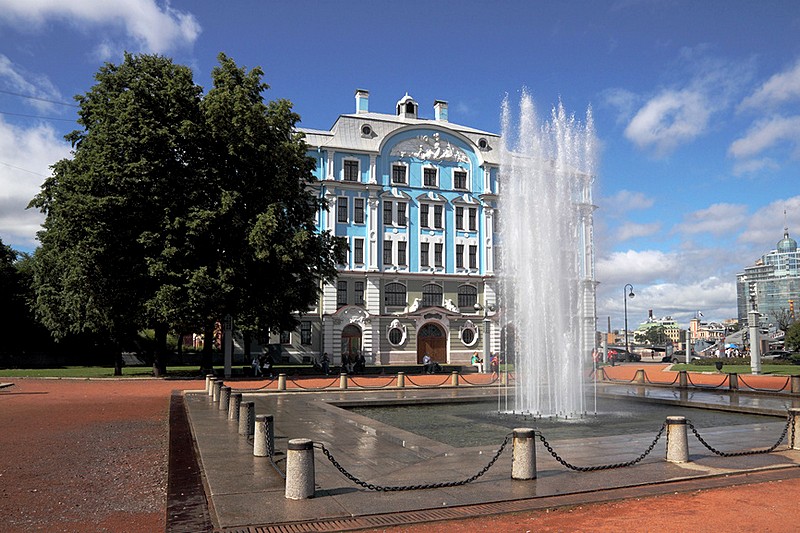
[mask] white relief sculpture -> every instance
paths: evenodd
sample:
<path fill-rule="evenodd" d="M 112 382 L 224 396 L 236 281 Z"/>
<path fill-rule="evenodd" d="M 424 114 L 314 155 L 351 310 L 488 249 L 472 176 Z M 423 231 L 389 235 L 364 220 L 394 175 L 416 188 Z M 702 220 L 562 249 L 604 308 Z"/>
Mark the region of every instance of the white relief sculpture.
<path fill-rule="evenodd" d="M 409 307 L 408 312 L 414 312 L 418 310 L 421 302 L 420 298 L 415 298 L 415 299 L 411 306 Z"/>
<path fill-rule="evenodd" d="M 448 310 L 454 312 L 459 312 L 458 308 L 454 303 L 452 299 L 449 298 L 444 300 L 444 307 Z"/>
<path fill-rule="evenodd" d="M 400 157 L 414 157 L 421 160 L 446 161 L 469 163 L 469 159 L 465 151 L 460 148 L 453 145 L 448 140 L 441 140 L 439 132 L 432 135 L 423 135 L 402 141 L 393 148 L 390 155 Z"/>

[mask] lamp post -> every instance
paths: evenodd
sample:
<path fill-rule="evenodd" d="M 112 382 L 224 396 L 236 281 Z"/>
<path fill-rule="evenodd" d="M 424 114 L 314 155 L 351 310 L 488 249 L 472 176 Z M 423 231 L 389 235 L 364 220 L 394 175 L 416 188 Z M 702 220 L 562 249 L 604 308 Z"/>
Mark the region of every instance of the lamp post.
<path fill-rule="evenodd" d="M 628 357 L 627 353 L 629 353 L 628 332 L 627 307 L 627 298 L 634 298 L 633 286 L 630 284 L 626 284 L 624 287 L 623 297 L 624 305 L 624 318 L 625 340 L 626 358 Z"/>
<path fill-rule="evenodd" d="M 490 320 L 488 316 L 489 311 L 494 312 L 496 308 L 496 305 L 491 304 L 484 306 L 479 303 L 475 303 L 473 307 L 476 311 L 483 311 L 483 365 L 484 373 L 490 373 L 490 342 L 489 344 L 490 336 Z"/>

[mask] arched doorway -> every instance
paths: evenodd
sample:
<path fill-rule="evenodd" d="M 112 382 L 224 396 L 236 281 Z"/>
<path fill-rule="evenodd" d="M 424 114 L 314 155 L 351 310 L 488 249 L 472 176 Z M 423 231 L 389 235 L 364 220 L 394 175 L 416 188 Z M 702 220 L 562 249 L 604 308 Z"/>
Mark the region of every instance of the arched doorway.
<path fill-rule="evenodd" d="M 347 362 L 354 363 L 361 351 L 361 342 L 362 332 L 357 326 L 350 324 L 343 328 L 341 338 L 341 348 L 342 364 Z"/>
<path fill-rule="evenodd" d="M 434 362 L 443 363 L 447 363 L 447 338 L 445 330 L 440 325 L 430 322 L 423 325 L 417 333 L 417 361 L 420 365 L 425 354 L 429 355 Z"/>

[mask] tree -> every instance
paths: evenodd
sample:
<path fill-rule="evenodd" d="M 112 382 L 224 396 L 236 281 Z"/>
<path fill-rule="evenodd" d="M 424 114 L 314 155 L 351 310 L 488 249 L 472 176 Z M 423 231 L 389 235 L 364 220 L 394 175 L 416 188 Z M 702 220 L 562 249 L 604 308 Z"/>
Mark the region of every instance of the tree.
<path fill-rule="evenodd" d="M 782 331 L 787 331 L 790 326 L 794 321 L 794 317 L 792 311 L 787 308 L 782 308 L 784 309 L 779 309 L 772 312 L 772 315 L 775 320 L 777 328 Z"/>
<path fill-rule="evenodd" d="M 800 322 L 796 321 L 790 325 L 786 331 L 785 341 L 785 345 L 786 349 L 790 350 L 795 352 L 800 351 Z"/>
<path fill-rule="evenodd" d="M 201 88 L 193 84 L 191 70 L 160 56 L 126 54 L 121 65 L 105 64 L 95 76 L 97 83 L 86 94 L 75 97 L 80 105 L 78 122 L 84 127 L 66 136 L 73 146 L 73 158 L 59 161 L 31 204 L 47 216 L 38 236 L 42 246 L 35 252 L 34 277 L 37 314 L 56 338 L 87 331 L 101 334 L 115 353 L 115 374 L 121 374 L 121 350 L 145 325 L 163 325 L 163 316 L 149 312 L 146 303 L 161 279 L 150 271 L 147 236 L 157 234 L 170 219 L 169 214 L 184 203 L 183 191 L 196 189 L 199 155 L 202 151 L 199 105 Z"/>
<path fill-rule="evenodd" d="M 661 325 L 656 325 L 658 326 L 653 326 L 648 329 L 645 334 L 645 340 L 651 345 L 665 344 L 667 338 L 666 336 L 664 327 Z"/>

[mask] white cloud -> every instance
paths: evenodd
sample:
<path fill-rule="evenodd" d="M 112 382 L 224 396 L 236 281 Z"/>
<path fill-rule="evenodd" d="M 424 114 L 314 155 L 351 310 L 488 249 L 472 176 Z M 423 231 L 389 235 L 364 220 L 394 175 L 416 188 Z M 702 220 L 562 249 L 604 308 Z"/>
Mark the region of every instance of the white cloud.
<path fill-rule="evenodd" d="M 598 281 L 612 285 L 624 284 L 632 280 L 642 283 L 652 282 L 674 273 L 678 265 L 676 254 L 667 253 L 657 250 L 649 250 L 639 251 L 629 250 L 625 252 L 615 252 L 606 257 L 599 258 L 596 263 L 596 277 Z"/>
<path fill-rule="evenodd" d="M 709 233 L 719 236 L 729 234 L 738 230 L 747 218 L 747 206 L 739 204 L 718 203 L 712 205 L 707 208 L 687 214 L 682 223 L 676 225 L 675 230 L 686 234 Z"/>
<path fill-rule="evenodd" d="M 659 155 L 664 155 L 674 150 L 677 146 L 695 138 L 706 130 L 712 107 L 703 93 L 693 90 L 683 90 L 679 91 L 665 90 L 647 102 L 636 114 L 625 129 L 624 136 L 641 148 L 651 148 Z"/>
<path fill-rule="evenodd" d="M 651 236 L 659 232 L 662 226 L 661 223 L 657 222 L 646 224 L 628 222 L 621 225 L 616 232 L 616 238 L 617 242 L 622 242 L 634 238 Z"/>
<path fill-rule="evenodd" d="M 608 209 L 610 214 L 633 210 L 642 210 L 651 208 L 654 204 L 654 199 L 640 192 L 625 190 L 623 189 L 611 196 L 600 199 L 601 206 Z"/>
<path fill-rule="evenodd" d="M 35 76 L 25 72 L 16 65 L 6 56 L 0 53 L 0 86 L 17 93 L 39 98 L 44 100 L 26 100 L 27 103 L 40 110 L 52 108 L 54 104 L 44 101 L 45 100 L 63 101 L 64 99 L 50 81 L 50 80 L 43 76 Z"/>
<path fill-rule="evenodd" d="M 87 26 L 92 27 L 114 25 L 121 25 L 129 37 L 141 45 L 146 52 L 162 53 L 179 46 L 193 44 L 201 32 L 201 28 L 195 17 L 191 14 L 171 8 L 168 2 L 161 6 L 155 0 L 99 1 L 93 0 L 0 0 L 0 17 L 16 24 L 19 20 L 43 26 L 46 21 L 53 19 L 66 20 L 80 27 Z"/>
<path fill-rule="evenodd" d="M 793 66 L 782 72 L 776 74 L 771 77 L 749 96 L 742 101 L 739 106 L 739 110 L 752 109 L 758 109 L 766 107 L 772 107 L 794 99 L 800 99 L 800 59 Z"/>
<path fill-rule="evenodd" d="M 774 160 L 770 158 L 763 158 L 761 159 L 753 159 L 735 162 L 733 169 L 733 174 L 738 177 L 746 175 L 752 175 L 760 173 L 763 171 L 771 171 L 780 169 L 780 165 Z"/>
<path fill-rule="evenodd" d="M 38 191 L 46 176 L 50 175 L 49 166 L 70 154 L 70 146 L 49 126 L 37 126 L 26 129 L 16 127 L 5 122 L 0 117 L 0 153 L 3 157 L 0 161 L 0 234 L 5 244 L 31 250 L 35 245 L 35 234 L 44 217 L 34 210 L 25 210 L 26 206 Z"/>
<path fill-rule="evenodd" d="M 618 110 L 617 123 L 621 123 L 628 122 L 633 115 L 637 107 L 641 101 L 641 97 L 634 93 L 628 90 L 620 88 L 612 88 L 602 92 L 601 99 L 604 103 Z"/>
<path fill-rule="evenodd" d="M 749 218 L 746 228 L 738 237 L 739 242 L 753 245 L 754 250 L 758 250 L 759 255 L 773 249 L 778 240 L 782 237 L 784 224 L 788 226 L 791 235 L 797 240 L 800 233 L 800 195 L 778 200 L 758 210 Z M 751 262 L 749 260 L 741 266 Z M 784 219 L 784 210 L 787 214 Z"/>
<path fill-rule="evenodd" d="M 733 142 L 729 148 L 729 154 L 737 158 L 743 158 L 752 157 L 783 142 L 788 142 L 793 145 L 796 153 L 800 147 L 800 116 L 783 117 L 777 116 L 757 121 L 750 129 L 745 136 Z"/>

